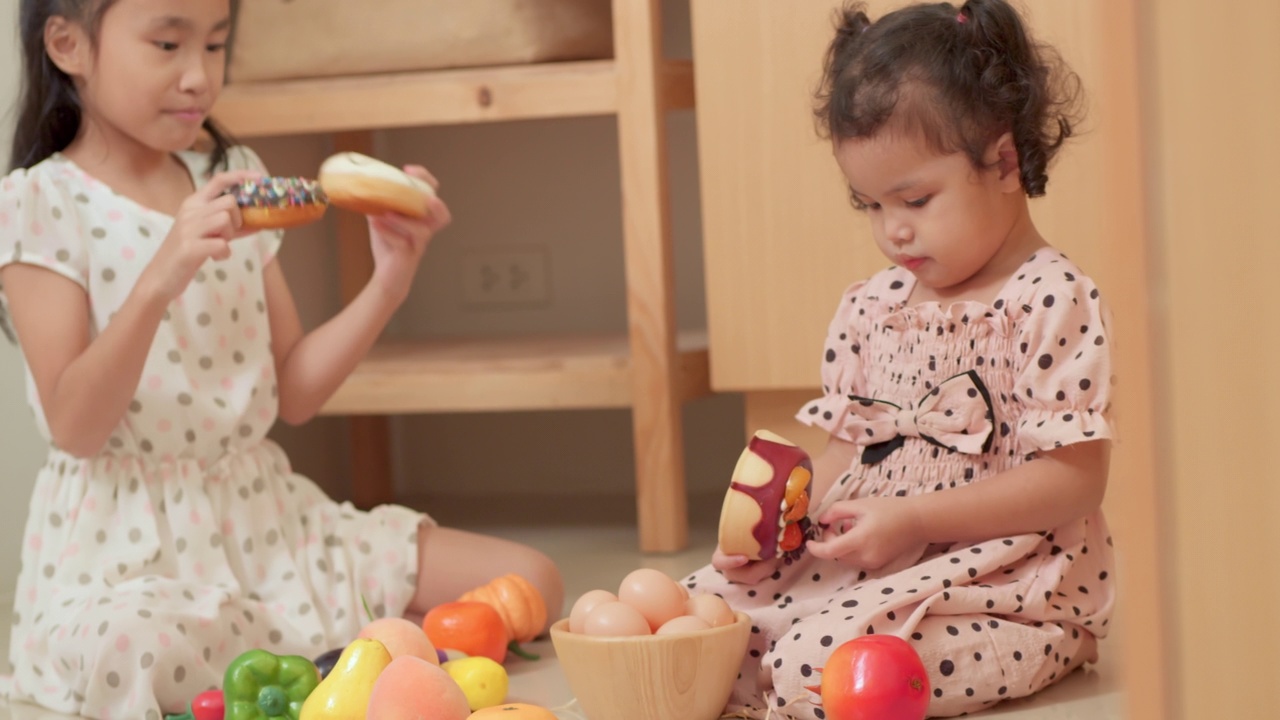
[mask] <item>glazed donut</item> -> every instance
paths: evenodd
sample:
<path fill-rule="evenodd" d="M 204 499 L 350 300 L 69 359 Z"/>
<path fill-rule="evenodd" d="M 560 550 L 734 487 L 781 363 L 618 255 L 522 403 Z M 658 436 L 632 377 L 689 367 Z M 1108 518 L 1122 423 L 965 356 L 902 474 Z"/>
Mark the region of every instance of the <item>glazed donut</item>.
<path fill-rule="evenodd" d="M 428 200 L 435 196 L 434 188 L 426 182 L 382 161 L 355 152 L 342 152 L 329 157 L 320 167 L 319 181 L 334 206 L 368 215 L 376 215 L 391 212 L 417 218 L 426 217 L 429 213 Z"/>
<path fill-rule="evenodd" d="M 761 430 L 756 432 L 738 459 L 721 511 L 718 538 L 721 553 L 746 555 L 750 560 L 765 560 L 799 551 L 807 540 L 811 523 L 807 516 L 813 469 L 809 455 L 802 449 L 768 430 Z"/>
<path fill-rule="evenodd" d="M 241 213 L 243 228 L 254 230 L 291 228 L 318 220 L 324 215 L 328 201 L 323 190 L 316 181 L 295 177 L 267 177 L 259 179 L 247 180 L 228 191 L 234 196 Z"/>

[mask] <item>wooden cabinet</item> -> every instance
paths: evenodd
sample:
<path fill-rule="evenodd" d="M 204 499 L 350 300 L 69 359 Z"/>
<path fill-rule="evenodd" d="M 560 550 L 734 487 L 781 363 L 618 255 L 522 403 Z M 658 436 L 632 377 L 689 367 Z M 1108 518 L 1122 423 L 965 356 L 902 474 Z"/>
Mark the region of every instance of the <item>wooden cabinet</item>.
<path fill-rule="evenodd" d="M 811 108 L 840 0 L 692 0 L 708 317 L 712 388 L 745 393 L 747 433 L 766 426 L 815 451 L 825 439 L 790 418 L 803 401 L 819 393 L 819 364 L 826 328 L 844 287 L 887 266 L 871 239 L 867 220 L 849 207 L 845 182 L 831 156 L 831 146 L 817 136 Z M 1106 294 L 1116 318 L 1119 419 L 1123 441 L 1115 448 L 1107 509 L 1125 564 L 1122 593 L 1126 666 L 1142 669 L 1127 682 L 1136 717 L 1163 717 L 1164 618 L 1155 596 L 1161 579 L 1157 562 L 1150 317 L 1150 259 L 1139 70 L 1139 19 L 1130 0 L 1028 0 L 1022 4 L 1038 37 L 1056 46 L 1082 79 L 1090 103 L 1088 120 L 1051 170 L 1048 196 L 1031 203 L 1040 232 L 1091 272 Z M 872 17 L 905 3 L 869 2 Z"/>
<path fill-rule="evenodd" d="M 692 63 L 662 57 L 660 0 L 613 0 L 614 59 L 606 60 L 228 85 L 220 99 L 216 116 L 239 138 L 306 133 L 334 133 L 336 149 L 372 153 L 372 131 L 387 128 L 614 114 L 618 120 L 628 329 L 614 337 L 535 338 L 386 344 L 376 347 L 325 407 L 324 413 L 352 415 L 353 464 L 361 469 L 362 482 L 352 488 L 353 500 L 363 508 L 392 500 L 388 413 L 630 407 L 633 415 L 640 548 L 647 551 L 673 551 L 687 545 L 687 516 L 681 410 L 685 400 L 709 394 L 706 342 L 701 333 L 677 337 L 667 174 L 666 111 L 694 105 Z M 371 272 L 364 219 L 345 213 L 338 216 L 342 295 L 348 300 L 357 293 Z"/>

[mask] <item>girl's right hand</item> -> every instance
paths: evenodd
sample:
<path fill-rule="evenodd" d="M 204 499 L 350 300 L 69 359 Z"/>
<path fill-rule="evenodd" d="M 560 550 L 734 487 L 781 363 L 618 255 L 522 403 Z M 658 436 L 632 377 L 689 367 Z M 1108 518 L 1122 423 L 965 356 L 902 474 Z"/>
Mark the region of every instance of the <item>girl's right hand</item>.
<path fill-rule="evenodd" d="M 748 585 L 754 585 L 773 574 L 776 570 L 776 562 L 760 561 L 752 561 L 747 556 L 739 554 L 731 555 L 724 554 L 718 546 L 713 553 L 711 565 L 731 582 Z"/>
<path fill-rule="evenodd" d="M 155 290 L 166 303 L 173 301 L 183 293 L 201 266 L 209 259 L 223 260 L 231 255 L 229 241 L 252 233 L 240 230 L 242 221 L 234 196 L 225 192 L 246 180 L 262 177 L 262 173 L 250 169 L 216 174 L 205 185 L 183 201 L 175 217 L 172 228 L 146 269 Z"/>

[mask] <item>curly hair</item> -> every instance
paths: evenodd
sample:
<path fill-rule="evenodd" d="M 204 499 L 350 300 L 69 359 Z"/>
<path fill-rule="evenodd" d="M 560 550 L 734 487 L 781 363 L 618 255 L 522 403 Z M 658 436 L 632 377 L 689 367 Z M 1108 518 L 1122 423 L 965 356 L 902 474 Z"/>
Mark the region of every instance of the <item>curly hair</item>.
<path fill-rule="evenodd" d="M 1006 131 L 1011 134 L 1019 158 L 1022 188 L 1030 198 L 1044 195 L 1048 179 L 1047 169 L 1056 153 L 1082 119 L 1082 91 L 1079 79 L 1054 49 L 1032 39 L 1017 11 L 1005 0 L 968 0 L 960 8 L 946 2 L 908 6 L 871 22 L 862 3 L 850 3 L 836 14 L 837 33 L 826 53 L 822 83 L 816 95 L 815 115 L 822 135 L 835 141 L 871 137 L 883 129 L 919 135 L 937 153 L 965 152 L 975 168 L 984 168 L 984 151 Z"/>

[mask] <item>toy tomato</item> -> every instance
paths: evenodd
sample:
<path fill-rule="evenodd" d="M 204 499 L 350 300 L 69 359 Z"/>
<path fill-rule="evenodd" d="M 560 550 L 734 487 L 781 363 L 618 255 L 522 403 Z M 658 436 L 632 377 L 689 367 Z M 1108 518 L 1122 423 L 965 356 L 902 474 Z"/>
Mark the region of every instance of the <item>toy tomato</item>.
<path fill-rule="evenodd" d="M 830 720 L 923 720 L 926 716 L 930 694 L 930 683 L 921 659 L 908 642 L 895 636 L 883 635 L 870 635 L 853 639 L 839 646 L 828 658 L 824 667 L 817 670 L 821 673 L 821 686 L 809 686 L 809 690 L 820 694 L 825 715 Z"/>
<path fill-rule="evenodd" d="M 423 628 L 433 645 L 439 649 L 452 649 L 461 651 L 469 656 L 483 656 L 501 664 L 505 658 L 508 642 L 506 626 L 498 612 L 488 604 L 476 601 L 456 601 L 439 605 L 429 611 L 423 619 Z"/>
<path fill-rule="evenodd" d="M 180 715 L 167 715 L 165 720 L 224 720 L 225 709 L 223 692 L 217 689 L 201 692 L 191 702 L 188 710 Z"/>

